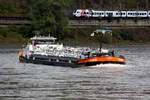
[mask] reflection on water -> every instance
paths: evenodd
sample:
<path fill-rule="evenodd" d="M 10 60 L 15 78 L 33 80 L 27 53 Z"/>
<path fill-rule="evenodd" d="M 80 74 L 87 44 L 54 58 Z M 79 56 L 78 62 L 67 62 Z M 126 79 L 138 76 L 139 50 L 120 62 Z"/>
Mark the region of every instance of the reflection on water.
<path fill-rule="evenodd" d="M 126 47 L 114 48 L 118 53 L 124 55 L 127 59 L 127 65 L 125 66 L 104 65 L 88 67 L 80 68 L 70 68 L 50 66 L 42 65 L 30 64 L 18 63 L 18 55 L 16 51 L 12 49 L 10 53 L 8 49 L 0 49 L 0 100 L 123 100 L 121 99 L 128 100 L 150 100 L 150 62 L 149 57 L 150 59 L 150 46 L 132 46 Z"/>

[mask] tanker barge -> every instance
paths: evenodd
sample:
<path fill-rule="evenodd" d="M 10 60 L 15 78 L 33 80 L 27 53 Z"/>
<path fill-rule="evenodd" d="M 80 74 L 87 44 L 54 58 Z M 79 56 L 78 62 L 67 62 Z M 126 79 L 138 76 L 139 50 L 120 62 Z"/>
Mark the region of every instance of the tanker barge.
<path fill-rule="evenodd" d="M 19 54 L 19 61 L 25 63 L 44 64 L 49 65 L 60 66 L 73 67 L 75 68 L 83 66 L 91 66 L 101 64 L 124 64 L 126 63 L 126 59 L 122 56 L 116 57 L 114 53 L 114 51 L 110 51 L 105 49 L 99 48 L 95 49 L 87 48 L 78 48 L 63 46 L 63 44 L 58 44 L 54 41 L 56 41 L 56 38 L 52 37 L 38 37 L 34 36 L 36 37 L 31 38 L 32 43 L 27 45 L 25 48 L 20 49 Z"/>
<path fill-rule="evenodd" d="M 53 65 L 58 66 L 62 66 L 77 67 L 77 63 L 79 58 L 80 50 L 80 48 L 66 47 L 63 46 L 63 44 L 57 44 L 56 42 L 56 38 L 52 37 L 45 37 L 39 36 L 41 37 L 34 36 L 36 37 L 31 38 L 32 43 L 27 45 L 25 48 L 20 49 L 19 54 L 19 61 L 23 63 L 29 63 L 40 64 Z"/>

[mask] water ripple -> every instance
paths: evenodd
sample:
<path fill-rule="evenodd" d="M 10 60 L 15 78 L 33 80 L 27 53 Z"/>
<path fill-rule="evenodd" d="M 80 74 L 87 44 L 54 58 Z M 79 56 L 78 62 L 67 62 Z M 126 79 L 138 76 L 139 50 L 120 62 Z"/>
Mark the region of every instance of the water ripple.
<path fill-rule="evenodd" d="M 150 63 L 149 58 L 150 60 L 150 46 L 129 46 L 125 47 L 119 47 L 117 48 L 113 47 L 109 49 L 115 49 L 120 54 L 124 55 L 127 59 L 127 65 L 123 67 L 121 66 L 103 65 L 94 67 L 74 68 L 70 68 L 50 66 L 45 65 L 27 64 L 19 63 L 18 58 L 18 52 L 17 54 L 18 49 L 12 50 L 14 49 L 8 49 L 4 51 L 4 49 L 0 49 L 0 100 L 150 100 L 150 66 L 149 68 Z"/>

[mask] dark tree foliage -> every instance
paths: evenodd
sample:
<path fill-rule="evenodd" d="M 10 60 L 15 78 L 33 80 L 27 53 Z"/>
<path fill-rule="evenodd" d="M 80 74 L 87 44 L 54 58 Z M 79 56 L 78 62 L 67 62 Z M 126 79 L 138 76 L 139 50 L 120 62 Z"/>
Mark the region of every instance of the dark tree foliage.
<path fill-rule="evenodd" d="M 39 34 L 43 35 L 47 35 L 49 34 L 56 37 L 60 39 L 64 37 L 64 35 L 68 30 L 68 21 L 67 17 L 65 17 L 62 10 L 67 6 L 66 4 L 66 0 L 35 0 L 33 4 L 33 6 L 31 12 L 31 16 L 33 31 L 37 32 L 38 30 Z"/>
<path fill-rule="evenodd" d="M 81 8 L 83 9 L 88 8 L 88 9 L 90 8 L 95 9 L 114 10 L 122 9 L 123 10 L 137 10 L 135 9 L 146 10 L 147 8 L 147 11 L 150 7 L 149 0 L 67 0 L 72 2 L 68 3 L 73 6 L 70 7 L 73 8 Z"/>

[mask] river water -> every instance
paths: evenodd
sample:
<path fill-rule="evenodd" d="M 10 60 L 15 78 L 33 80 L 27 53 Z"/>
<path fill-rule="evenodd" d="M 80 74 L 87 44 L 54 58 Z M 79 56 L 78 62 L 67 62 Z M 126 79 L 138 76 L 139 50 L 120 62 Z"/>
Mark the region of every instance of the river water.
<path fill-rule="evenodd" d="M 115 66 L 110 65 L 95 67 L 74 68 L 64 67 L 58 67 L 45 65 L 27 64 L 23 63 L 19 63 L 18 58 L 18 54 L 17 49 L 0 49 L 0 100 L 150 100 L 150 46 L 127 46 L 123 47 L 108 47 L 108 49 L 115 49 L 116 52 L 125 56 L 127 60 L 127 66 L 119 66 L 121 65 Z"/>

